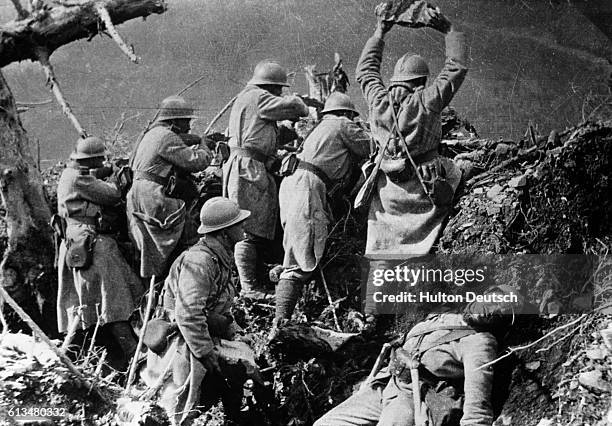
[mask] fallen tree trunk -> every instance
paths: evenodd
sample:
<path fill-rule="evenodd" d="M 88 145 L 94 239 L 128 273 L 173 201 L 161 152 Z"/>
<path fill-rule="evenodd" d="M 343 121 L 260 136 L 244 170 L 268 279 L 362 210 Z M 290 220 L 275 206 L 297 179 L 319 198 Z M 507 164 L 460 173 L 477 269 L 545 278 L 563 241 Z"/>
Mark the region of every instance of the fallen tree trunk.
<path fill-rule="evenodd" d="M 166 8 L 164 0 L 89 0 L 91 1 L 53 3 L 53 7 L 44 6 L 40 9 L 34 11 L 25 19 L 10 22 L 0 27 L 0 68 L 13 62 L 25 60 L 38 60 L 37 48 L 44 47 L 50 54 L 61 46 L 82 38 L 91 38 L 105 28 L 95 8 L 101 6 L 107 10 L 113 23 L 117 25 L 133 18 L 144 17 L 154 13 L 159 14 L 164 12 Z"/>
<path fill-rule="evenodd" d="M 54 322 L 41 321 L 42 317 L 54 318 L 56 279 L 53 273 L 53 242 L 49 225 L 50 209 L 43 192 L 40 171 L 34 166 L 35 162 L 30 153 L 28 138 L 17 113 L 17 108 L 12 94 L 1 72 L 0 74 L 0 151 L 2 155 L 0 162 L 0 195 L 5 208 L 8 239 L 7 246 L 0 268 L 2 285 L 33 319 L 43 326 L 45 333 L 55 335 L 55 327 L 51 326 Z"/>

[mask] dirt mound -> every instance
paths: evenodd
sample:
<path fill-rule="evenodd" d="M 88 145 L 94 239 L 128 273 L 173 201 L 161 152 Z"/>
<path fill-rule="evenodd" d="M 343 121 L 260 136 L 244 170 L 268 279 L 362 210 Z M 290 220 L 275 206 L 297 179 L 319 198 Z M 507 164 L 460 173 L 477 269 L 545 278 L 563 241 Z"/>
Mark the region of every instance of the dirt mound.
<path fill-rule="evenodd" d="M 460 200 L 457 207 L 458 213 L 450 220 L 439 243 L 439 250 L 443 253 L 481 252 L 504 253 L 587 253 L 590 248 L 598 245 L 598 239 L 608 246 L 612 240 L 612 148 L 612 123 L 586 123 L 572 130 L 564 142 L 559 138 L 539 139 L 534 145 L 522 147 L 502 141 L 496 143 L 490 141 L 477 144 L 472 141 L 450 145 L 454 148 L 460 146 L 467 151 L 455 157 L 469 176 L 467 192 Z M 479 170 L 489 170 L 473 176 Z"/>

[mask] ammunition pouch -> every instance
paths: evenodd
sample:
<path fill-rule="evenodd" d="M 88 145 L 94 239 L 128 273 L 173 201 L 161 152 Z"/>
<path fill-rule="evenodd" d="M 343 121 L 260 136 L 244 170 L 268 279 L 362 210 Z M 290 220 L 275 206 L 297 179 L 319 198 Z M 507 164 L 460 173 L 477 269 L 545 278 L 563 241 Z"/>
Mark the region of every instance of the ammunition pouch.
<path fill-rule="evenodd" d="M 159 356 L 164 352 L 168 345 L 169 340 L 178 330 L 177 324 L 162 318 L 155 318 L 148 322 L 143 338 L 143 342 L 147 348 Z"/>
<path fill-rule="evenodd" d="M 174 170 L 173 171 L 167 181 L 164 190 L 165 195 L 172 198 L 181 199 L 189 204 L 200 195 L 197 187 L 191 178 L 181 175 Z"/>
<path fill-rule="evenodd" d="M 65 263 L 69 268 L 82 269 L 87 269 L 91 266 L 93 259 L 93 253 L 95 246 L 96 236 L 92 233 L 85 233 L 73 238 L 66 238 L 66 250 L 67 248 Z"/>
<path fill-rule="evenodd" d="M 124 198 L 131 187 L 134 179 L 134 173 L 130 166 L 126 165 L 121 166 L 116 174 L 117 183 L 120 189 L 122 194 L 122 198 Z"/>
<path fill-rule="evenodd" d="M 292 153 L 282 158 L 279 174 L 282 177 L 286 177 L 291 175 L 297 170 L 299 161 L 300 161 L 295 153 Z"/>

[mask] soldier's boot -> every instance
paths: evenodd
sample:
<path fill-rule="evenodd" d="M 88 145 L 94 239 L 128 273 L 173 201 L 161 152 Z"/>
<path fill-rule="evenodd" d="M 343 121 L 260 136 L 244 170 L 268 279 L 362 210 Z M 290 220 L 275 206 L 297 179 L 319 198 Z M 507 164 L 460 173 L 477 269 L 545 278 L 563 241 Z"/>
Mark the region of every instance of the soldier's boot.
<path fill-rule="evenodd" d="M 256 299 L 265 299 L 268 293 L 262 288 L 258 286 L 257 277 L 257 249 L 255 243 L 247 240 L 239 241 L 235 246 L 234 253 L 235 261 L 237 268 L 241 286 L 241 290 L 240 294 L 242 297 Z"/>
<path fill-rule="evenodd" d="M 285 278 L 279 280 L 276 286 L 276 303 L 275 322 L 285 319 L 286 320 L 290 320 L 296 305 L 301 295 L 303 283 L 301 281 L 293 279 L 283 279 Z"/>
<path fill-rule="evenodd" d="M 133 330 L 128 321 L 119 321 L 108 323 L 106 326 L 113 338 L 118 348 L 120 348 L 121 354 L 118 354 L 118 369 L 122 371 L 126 371 L 133 356 L 138 356 L 141 354 L 136 354 L 137 344 L 137 340 Z"/>

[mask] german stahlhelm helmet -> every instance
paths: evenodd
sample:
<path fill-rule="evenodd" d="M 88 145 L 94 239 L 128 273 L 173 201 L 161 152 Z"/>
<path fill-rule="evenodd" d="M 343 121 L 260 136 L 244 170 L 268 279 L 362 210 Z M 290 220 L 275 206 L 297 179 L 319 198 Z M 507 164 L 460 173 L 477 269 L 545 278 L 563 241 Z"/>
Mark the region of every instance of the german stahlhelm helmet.
<path fill-rule="evenodd" d="M 404 82 L 423 77 L 427 77 L 429 74 L 429 69 L 427 63 L 421 56 L 417 55 L 405 54 L 397 62 L 394 68 L 394 73 L 391 79 L 391 83 L 397 83 Z"/>
<path fill-rule="evenodd" d="M 290 86 L 287 82 L 287 71 L 279 64 L 276 62 L 267 60 L 261 62 L 256 65 L 251 79 L 247 84 L 256 85 L 267 85 Z"/>
<path fill-rule="evenodd" d="M 250 211 L 242 209 L 233 201 L 227 198 L 221 197 L 213 197 L 205 202 L 201 209 L 200 216 L 200 225 L 197 233 L 204 234 L 220 230 L 229 227 L 247 219 L 251 215 Z"/>
<path fill-rule="evenodd" d="M 334 92 L 330 94 L 325 103 L 324 108 L 320 113 L 326 113 L 336 111 L 350 111 L 359 114 L 349 96 L 343 93 L 339 92 Z"/>
<path fill-rule="evenodd" d="M 193 107 L 186 102 L 182 97 L 176 96 L 171 96 L 163 100 L 160 105 L 159 113 L 156 120 L 160 121 L 176 119 L 193 119 L 198 117 L 194 113 Z"/>
<path fill-rule="evenodd" d="M 91 136 L 83 139 L 79 139 L 77 142 L 75 151 L 70 155 L 70 159 L 75 160 L 86 159 L 88 158 L 103 157 L 107 155 L 104 143 L 100 138 Z"/>

